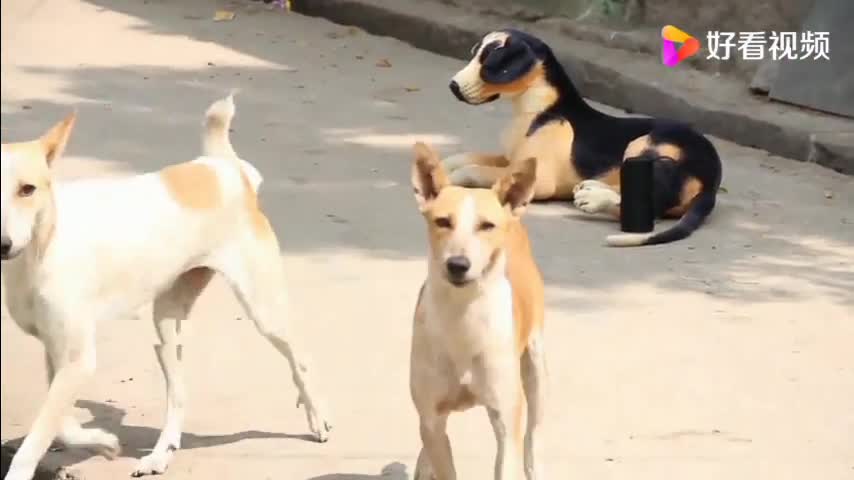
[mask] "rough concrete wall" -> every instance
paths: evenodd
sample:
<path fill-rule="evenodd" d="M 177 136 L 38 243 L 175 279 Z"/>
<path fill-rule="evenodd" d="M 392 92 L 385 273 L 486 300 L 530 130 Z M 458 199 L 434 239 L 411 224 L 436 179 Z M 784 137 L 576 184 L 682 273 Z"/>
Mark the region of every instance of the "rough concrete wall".
<path fill-rule="evenodd" d="M 704 32 L 709 30 L 730 31 L 797 31 L 815 0 L 707 0 L 703 1 L 669 0 L 646 0 L 646 22 L 653 24 L 675 24 L 686 30 Z"/>
<path fill-rule="evenodd" d="M 686 30 L 698 32 L 711 30 L 730 31 L 772 31 L 797 30 L 800 24 L 815 0 L 611 0 L 450 0 L 457 4 L 471 3 L 500 5 L 515 4 L 530 7 L 549 15 L 564 15 L 572 17 L 581 13 L 592 4 L 624 4 L 638 2 L 646 5 L 644 23 L 651 25 L 674 24 Z"/>

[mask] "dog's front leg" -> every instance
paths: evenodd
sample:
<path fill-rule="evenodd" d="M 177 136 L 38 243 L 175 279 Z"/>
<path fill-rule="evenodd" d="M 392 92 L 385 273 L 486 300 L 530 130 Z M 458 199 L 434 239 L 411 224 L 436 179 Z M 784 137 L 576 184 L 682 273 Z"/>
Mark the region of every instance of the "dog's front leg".
<path fill-rule="evenodd" d="M 547 375 L 545 359 L 543 332 L 541 331 L 533 335 L 521 359 L 521 369 L 525 396 L 528 405 L 527 412 L 527 425 L 524 446 L 524 464 L 526 480 L 537 480 L 543 478 L 543 469 L 538 450 L 540 432 L 545 412 L 545 406 Z"/>
<path fill-rule="evenodd" d="M 94 332 L 77 333 L 45 345 L 55 370 L 47 396 L 27 436 L 13 458 L 5 480 L 30 480 L 33 476 L 38 464 L 54 439 L 60 431 L 78 392 L 82 384 L 91 377 L 95 369 L 95 356 Z M 62 332 L 64 336 L 69 332 Z"/>
<path fill-rule="evenodd" d="M 495 435 L 497 446 L 495 465 L 495 480 L 516 480 L 520 478 L 521 466 L 520 461 L 522 449 L 521 445 L 521 395 L 515 394 L 520 399 L 515 402 L 510 402 L 499 409 L 487 407 L 488 415 Z"/>
<path fill-rule="evenodd" d="M 525 402 L 519 362 L 514 355 L 509 354 L 497 356 L 483 366 L 487 381 L 483 395 L 486 401 L 486 409 L 495 435 L 497 448 L 495 463 L 495 480 L 517 480 L 522 478 L 523 430 L 524 416 L 523 407 Z"/>
<path fill-rule="evenodd" d="M 423 446 L 418 458 L 413 480 L 456 480 L 456 474 L 450 442 L 447 433 L 447 415 L 431 415 L 422 415 L 420 422 L 420 434 Z"/>
<path fill-rule="evenodd" d="M 99 428 L 83 428 L 77 419 L 69 412 L 63 417 L 58 437 L 61 443 L 67 447 L 86 448 L 101 454 L 109 458 L 115 457 L 120 451 L 119 441 L 116 436 Z M 48 382 L 48 387 L 53 383 L 56 373 L 51 355 L 46 352 L 45 357 Z"/>

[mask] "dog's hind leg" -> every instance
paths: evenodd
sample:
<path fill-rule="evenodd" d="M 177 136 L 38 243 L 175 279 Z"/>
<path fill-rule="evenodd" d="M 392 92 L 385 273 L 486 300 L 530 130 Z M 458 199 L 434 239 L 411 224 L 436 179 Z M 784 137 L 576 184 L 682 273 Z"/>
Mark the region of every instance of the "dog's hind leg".
<path fill-rule="evenodd" d="M 86 448 L 102 454 L 109 458 L 115 457 L 120 451 L 119 441 L 116 436 L 99 428 L 83 428 L 75 417 L 70 414 L 66 414 L 63 418 L 58 436 L 58 440 L 66 447 Z M 55 375 L 54 363 L 50 355 L 46 352 L 45 359 L 48 381 L 49 386 L 52 383 Z"/>
<path fill-rule="evenodd" d="M 542 464 L 538 459 L 539 432 L 543 421 L 545 410 L 546 367 L 542 332 L 533 335 L 530 342 L 521 358 L 521 370 L 523 385 L 527 402 L 527 425 L 524 442 L 524 465 L 526 480 L 534 480 L 543 478 Z"/>
<path fill-rule="evenodd" d="M 45 400 L 27 436 L 13 458 L 5 479 L 10 480 L 30 480 L 40 460 L 59 433 L 80 388 L 94 373 L 96 360 L 94 322 L 87 320 L 80 329 L 80 322 L 63 321 L 56 319 L 54 325 L 60 328 L 52 335 L 45 335 L 42 339 L 55 371 Z"/>
<path fill-rule="evenodd" d="M 489 188 L 510 171 L 506 167 L 471 165 L 465 165 L 455 170 L 449 174 L 449 180 L 454 185 L 470 188 Z"/>
<path fill-rule="evenodd" d="M 304 406 L 310 430 L 318 442 L 325 442 L 332 427 L 325 411 L 325 407 L 311 380 L 309 369 L 306 364 L 307 356 L 297 345 L 287 330 L 284 318 L 289 312 L 283 268 L 278 245 L 274 233 L 265 220 L 261 225 L 267 225 L 261 232 L 247 238 L 226 263 L 219 268 L 233 288 L 236 295 L 259 332 L 287 359 L 291 369 L 292 379 L 299 392 L 297 406 Z"/>
<path fill-rule="evenodd" d="M 213 276 L 213 270 L 205 268 L 197 268 L 183 273 L 170 288 L 154 300 L 153 318 L 160 344 L 154 348 L 163 373 L 166 386 L 167 403 L 165 423 L 158 440 L 151 453 L 140 460 L 131 475 L 135 477 L 152 474 L 161 474 L 165 472 L 176 450 L 180 448 L 186 398 L 186 388 L 181 367 L 183 346 L 180 338 L 182 323 L 188 316 L 197 298 Z"/>

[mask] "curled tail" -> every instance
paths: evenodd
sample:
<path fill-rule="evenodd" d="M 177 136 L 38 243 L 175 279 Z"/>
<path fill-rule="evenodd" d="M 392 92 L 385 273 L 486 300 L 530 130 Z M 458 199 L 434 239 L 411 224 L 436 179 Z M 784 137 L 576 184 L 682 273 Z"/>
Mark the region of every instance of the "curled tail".
<path fill-rule="evenodd" d="M 235 106 L 232 92 L 228 97 L 215 101 L 206 111 L 204 123 L 203 144 L 203 153 L 207 156 L 238 158 L 238 156 L 231 145 L 229 132 L 232 119 L 235 113 Z"/>
<path fill-rule="evenodd" d="M 619 234 L 611 235 L 606 238 L 606 245 L 616 247 L 624 247 L 650 245 L 662 244 L 680 240 L 690 236 L 695 230 L 699 228 L 714 208 L 716 200 L 716 190 L 703 189 L 694 199 L 686 212 L 675 225 L 665 231 L 640 234 Z"/>
<path fill-rule="evenodd" d="M 208 156 L 234 159 L 249 182 L 253 190 L 257 192 L 263 178 L 256 168 L 239 157 L 233 148 L 230 139 L 230 131 L 231 123 L 236 111 L 234 100 L 234 92 L 228 96 L 213 103 L 206 111 L 204 122 L 204 129 L 202 141 L 203 145 L 203 155 Z"/>

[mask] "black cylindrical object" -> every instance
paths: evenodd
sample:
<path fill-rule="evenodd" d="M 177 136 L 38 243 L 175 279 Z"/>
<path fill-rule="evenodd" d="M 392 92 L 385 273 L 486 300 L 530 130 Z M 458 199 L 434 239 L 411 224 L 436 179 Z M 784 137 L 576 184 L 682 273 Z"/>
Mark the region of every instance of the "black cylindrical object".
<path fill-rule="evenodd" d="M 654 205 L 654 189 L 653 174 L 654 158 L 645 155 L 627 159 L 622 163 L 620 172 L 621 204 L 621 211 L 620 222 L 622 231 L 630 233 L 647 233 L 653 231 L 655 218 Z"/>

